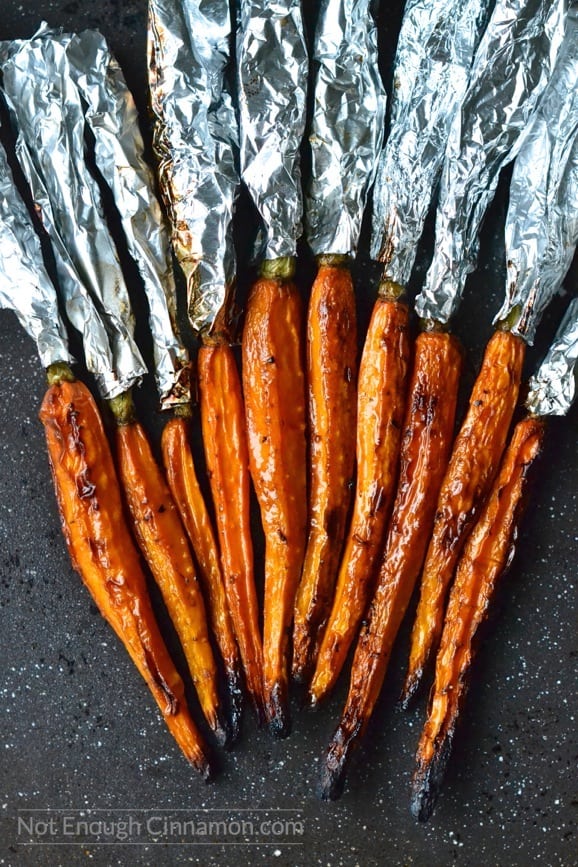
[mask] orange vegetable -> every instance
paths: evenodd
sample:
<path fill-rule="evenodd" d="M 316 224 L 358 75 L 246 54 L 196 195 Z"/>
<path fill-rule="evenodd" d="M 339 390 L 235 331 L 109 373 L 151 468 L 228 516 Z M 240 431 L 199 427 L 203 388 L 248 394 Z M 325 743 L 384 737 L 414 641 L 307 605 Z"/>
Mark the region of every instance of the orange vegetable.
<path fill-rule="evenodd" d="M 395 491 L 410 351 L 407 305 L 380 297 L 374 308 L 364 347 L 359 370 L 357 416 L 357 479 L 353 512 L 341 565 L 332 609 L 322 641 L 316 667 L 309 690 L 311 704 L 315 705 L 327 695 L 337 680 L 366 609 L 374 587 L 378 560 L 383 550 L 386 529 Z"/>
<path fill-rule="evenodd" d="M 436 650 L 441 632 L 447 592 L 462 548 L 484 502 L 498 469 L 518 396 L 525 353 L 525 341 L 506 331 L 496 331 L 488 343 L 480 372 L 472 390 L 467 414 L 456 440 L 438 500 L 434 526 L 421 579 L 421 594 L 412 634 L 409 664 L 402 701 L 407 704 L 418 688 L 429 660 Z"/>
<path fill-rule="evenodd" d="M 198 376 L 203 437 L 207 468 L 213 497 L 221 555 L 222 570 L 230 613 L 244 669 L 247 687 L 259 719 L 263 716 L 262 672 L 263 668 L 262 647 L 259 627 L 257 598 L 254 580 L 253 552 L 250 523 L 250 486 L 249 461 L 241 385 L 232 349 L 224 343 L 205 344 L 199 349 L 198 364 Z"/>
<path fill-rule="evenodd" d="M 322 263 L 312 288 L 308 311 L 307 336 L 307 362 L 309 407 L 310 507 L 308 538 L 303 568 L 295 606 L 293 642 L 293 677 L 299 681 L 309 680 L 318 653 L 321 637 L 329 615 L 344 538 L 354 472 L 357 386 L 357 346 L 355 297 L 349 266 Z"/>
<path fill-rule="evenodd" d="M 185 701 L 183 684 L 171 660 L 155 620 L 138 554 L 125 521 L 118 482 L 109 446 L 97 408 L 88 389 L 81 382 L 60 380 L 48 389 L 40 411 L 40 419 L 44 425 L 50 462 L 63 529 L 71 560 L 103 616 L 118 635 L 155 698 L 167 725 L 188 760 L 207 778 L 209 765 L 203 740 L 190 715 Z"/>
<path fill-rule="evenodd" d="M 115 415 L 117 422 L 116 435 L 117 457 L 121 480 L 137 541 L 156 581 L 182 646 L 204 716 L 221 744 L 228 739 L 218 692 L 218 672 L 209 637 L 204 602 L 185 534 L 175 505 L 161 471 L 153 456 L 147 437 L 141 425 L 133 420 L 130 412 L 125 416 Z M 114 413 L 118 405 L 111 400 Z"/>
<path fill-rule="evenodd" d="M 450 594 L 436 665 L 434 686 L 430 698 L 428 716 L 419 743 L 413 780 L 411 809 L 415 817 L 425 822 L 430 816 L 436 801 L 450 752 L 456 727 L 468 688 L 479 628 L 485 618 L 498 582 L 511 561 L 527 487 L 529 470 L 541 452 L 545 428 L 543 420 L 528 416 L 517 425 L 490 497 L 463 551 Z"/>
<path fill-rule="evenodd" d="M 266 542 L 263 645 L 263 683 L 266 718 L 272 733 L 281 737 L 289 732 L 288 699 L 288 637 L 292 620 L 296 593 L 303 562 L 306 537 L 307 506 L 305 418 L 305 389 L 303 369 L 302 306 L 297 287 L 287 278 L 262 277 L 253 285 L 249 298 L 242 340 L 243 378 L 251 473 L 259 505 Z"/>
<path fill-rule="evenodd" d="M 327 798 L 336 797 L 340 792 L 350 751 L 363 734 L 381 690 L 393 645 L 419 575 L 432 525 L 437 497 L 451 448 L 461 367 L 461 351 L 457 340 L 449 334 L 425 332 L 416 339 L 414 363 L 403 430 L 400 477 L 375 594 L 361 631 L 353 662 L 349 692 L 341 720 L 328 751 L 323 780 L 323 795 Z"/>
<path fill-rule="evenodd" d="M 231 740 L 237 739 L 239 731 L 242 701 L 240 662 L 239 653 L 231 620 L 213 527 L 197 477 L 189 441 L 189 423 L 185 418 L 175 417 L 165 425 L 162 435 L 162 448 L 165 470 L 170 489 L 195 555 L 199 575 L 207 604 L 212 629 L 224 664 L 230 706 Z"/>

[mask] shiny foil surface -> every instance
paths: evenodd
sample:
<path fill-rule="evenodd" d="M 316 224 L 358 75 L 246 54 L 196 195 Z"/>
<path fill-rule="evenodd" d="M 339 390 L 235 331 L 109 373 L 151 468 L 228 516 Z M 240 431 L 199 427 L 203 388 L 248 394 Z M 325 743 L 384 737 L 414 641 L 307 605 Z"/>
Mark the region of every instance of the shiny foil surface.
<path fill-rule="evenodd" d="M 143 158 L 144 147 L 139 128 L 137 110 L 119 65 L 111 55 L 103 36 L 94 30 L 70 37 L 63 37 L 72 76 L 86 105 L 85 116 L 94 136 L 96 163 L 104 179 L 113 192 L 130 252 L 137 263 L 143 282 L 149 306 L 149 323 L 152 334 L 156 381 L 163 409 L 190 401 L 188 355 L 177 337 L 176 318 L 176 291 L 170 251 L 170 241 L 164 217 L 154 191 L 154 178 Z"/>
<path fill-rule="evenodd" d="M 80 95 L 72 80 L 64 46 L 44 27 L 30 40 L 2 44 L 1 48 L 4 92 L 18 129 L 17 154 L 29 182 L 40 217 L 53 243 L 60 285 L 69 319 L 82 335 L 87 366 L 95 376 L 102 396 L 109 399 L 125 391 L 140 380 L 147 370 L 133 338 L 134 323 L 127 290 L 113 242 L 103 217 L 99 190 L 84 161 L 84 117 Z"/>
<path fill-rule="evenodd" d="M 537 372 L 530 380 L 526 406 L 531 413 L 541 416 L 555 415 L 560 416 L 567 414 L 575 398 L 576 388 L 576 369 L 578 361 L 578 298 L 574 298 L 569 305 L 551 346 Z"/>
<path fill-rule="evenodd" d="M 69 353 L 66 331 L 59 313 L 55 288 L 44 266 L 39 239 L 25 205 L 15 185 L 4 149 L 0 144 L 0 307 L 13 310 L 20 322 L 37 346 L 42 365 L 46 368 L 57 362 L 73 362 Z"/>
<path fill-rule="evenodd" d="M 308 60 L 301 10 L 300 0 L 239 0 L 240 18 L 237 46 L 240 131 L 241 173 L 265 226 L 264 257 L 270 259 L 295 256 L 297 240 L 300 236 L 303 205 L 299 151 L 305 127 Z"/>
<path fill-rule="evenodd" d="M 483 218 L 495 192 L 501 168 L 515 157 L 522 133 L 550 76 L 563 33 L 565 8 L 565 0 L 497 0 L 489 22 L 476 53 L 462 107 L 451 126 L 440 186 L 440 197 L 436 217 L 435 252 L 424 286 L 416 300 L 416 310 L 421 317 L 447 323 L 457 309 L 468 274 L 476 267 L 479 244 L 478 234 Z"/>
<path fill-rule="evenodd" d="M 559 290 L 572 261 L 578 240 L 578 7 L 568 13 L 565 35 L 552 76 L 526 133 L 515 164 L 510 187 L 509 206 L 506 223 L 507 295 L 496 320 L 507 319 L 512 331 L 532 344 L 537 326 L 546 307 Z"/>
<path fill-rule="evenodd" d="M 422 0 L 409 0 L 406 6 L 397 47 L 391 103 L 391 131 L 380 157 L 373 197 L 371 256 L 384 263 L 384 277 L 403 286 L 409 281 L 423 229 L 442 166 L 451 124 L 463 100 L 474 55 L 487 17 L 489 0 L 433 0 L 425 5 Z"/>
<path fill-rule="evenodd" d="M 154 123 L 154 145 L 158 163 L 160 189 L 170 218 L 174 251 L 187 280 L 189 316 L 193 328 L 202 333 L 210 332 L 217 322 L 229 316 L 228 302 L 235 276 L 235 258 L 232 235 L 232 215 L 240 183 L 237 165 L 238 151 L 238 127 L 229 89 L 231 22 L 228 0 L 150 0 L 148 34 L 149 87 Z"/>
<path fill-rule="evenodd" d="M 314 108 L 310 138 L 312 160 L 311 177 L 305 197 L 305 219 L 307 240 L 315 256 L 325 253 L 346 254 L 356 252 L 369 188 L 373 181 L 384 132 L 386 97 L 378 66 L 378 52 L 373 0 L 324 0 L 321 6 L 314 42 L 313 55 L 315 73 L 314 90 Z"/>

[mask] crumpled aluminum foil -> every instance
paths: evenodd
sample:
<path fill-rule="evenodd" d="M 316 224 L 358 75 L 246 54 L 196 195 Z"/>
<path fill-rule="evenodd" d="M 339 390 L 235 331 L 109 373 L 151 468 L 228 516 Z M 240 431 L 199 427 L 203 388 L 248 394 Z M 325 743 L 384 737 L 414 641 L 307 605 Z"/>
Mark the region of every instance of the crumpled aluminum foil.
<path fill-rule="evenodd" d="M 187 280 L 189 317 L 194 330 L 203 333 L 211 332 L 217 321 L 230 318 L 229 302 L 234 287 L 235 259 L 232 232 L 232 216 L 240 181 L 237 165 L 238 151 L 238 127 L 229 89 L 231 24 L 229 0 L 149 0 L 148 64 L 151 104 L 154 120 L 154 145 L 157 158 L 160 188 L 170 218 L 174 251 Z"/>
<path fill-rule="evenodd" d="M 451 127 L 442 175 L 436 222 L 435 253 L 423 288 L 416 300 L 416 310 L 421 317 L 447 323 L 459 304 L 467 276 L 475 267 L 479 246 L 478 232 L 484 215 L 494 195 L 501 168 L 515 157 L 520 143 L 520 134 L 524 130 L 551 73 L 562 37 L 564 26 L 565 0 L 498 0 L 476 53 L 466 94 L 462 106 Z"/>
<path fill-rule="evenodd" d="M 375 175 L 377 159 L 383 140 L 386 98 L 378 67 L 377 35 L 373 14 L 374 0 L 324 0 L 319 13 L 313 52 L 316 69 L 314 109 L 310 139 L 312 159 L 311 178 L 305 197 L 305 218 L 307 239 L 314 255 L 326 253 L 347 254 L 356 252 L 368 193 Z"/>
<path fill-rule="evenodd" d="M 422 0 L 408 0 L 397 45 L 391 106 L 391 132 L 380 156 L 373 197 L 371 256 L 384 264 L 384 277 L 403 286 L 407 284 L 411 276 L 418 246 L 442 166 L 451 124 L 464 96 L 473 59 L 487 16 L 489 0 L 433 0 L 425 5 Z"/>
<path fill-rule="evenodd" d="M 527 132 L 515 163 L 510 187 L 509 206 L 506 222 L 507 291 L 505 301 L 495 321 L 507 319 L 511 331 L 532 344 L 537 326 L 546 307 L 559 290 L 572 261 L 578 240 L 578 7 L 568 12 L 565 36 L 550 80 Z"/>
<path fill-rule="evenodd" d="M 133 338 L 134 323 L 127 290 L 114 246 L 102 214 L 99 190 L 84 161 L 84 117 L 79 94 L 71 79 L 65 49 L 54 39 L 46 38 L 50 31 L 44 27 L 31 40 L 3 43 L 0 47 L 4 92 L 18 127 L 17 155 L 29 182 L 39 215 L 53 243 L 60 285 L 69 319 L 82 335 L 87 367 L 95 375 L 99 390 L 105 399 L 113 398 L 140 381 L 147 370 Z"/>
<path fill-rule="evenodd" d="M 87 31 L 79 35 L 60 37 L 65 46 L 72 77 L 86 104 L 85 117 L 94 135 L 96 164 L 113 193 L 130 252 L 137 263 L 143 282 L 149 306 L 149 322 L 152 335 L 156 379 L 162 410 L 190 402 L 188 355 L 178 338 L 176 319 L 176 292 L 167 227 L 154 188 L 154 178 L 143 158 L 144 147 L 138 124 L 138 113 L 120 67 L 110 53 L 104 37 L 96 31 Z"/>
<path fill-rule="evenodd" d="M 44 266 L 39 239 L 25 205 L 15 185 L 4 149 L 0 144 L 0 307 L 13 310 L 24 328 L 36 344 L 42 365 L 46 368 L 57 362 L 73 363 L 68 350 L 67 334 L 58 309 L 56 290 Z"/>
<path fill-rule="evenodd" d="M 297 241 L 301 234 L 302 199 L 299 151 L 305 127 L 308 60 L 301 10 L 300 0 L 239 0 L 240 18 L 237 49 L 239 92 L 241 173 L 263 221 L 265 229 L 265 259 L 274 259 L 295 256 Z"/>
<path fill-rule="evenodd" d="M 567 414 L 573 403 L 576 393 L 576 379 L 578 359 L 578 298 L 574 298 L 569 305 L 547 354 L 537 372 L 530 380 L 526 406 L 530 413 L 540 416 L 562 416 Z"/>

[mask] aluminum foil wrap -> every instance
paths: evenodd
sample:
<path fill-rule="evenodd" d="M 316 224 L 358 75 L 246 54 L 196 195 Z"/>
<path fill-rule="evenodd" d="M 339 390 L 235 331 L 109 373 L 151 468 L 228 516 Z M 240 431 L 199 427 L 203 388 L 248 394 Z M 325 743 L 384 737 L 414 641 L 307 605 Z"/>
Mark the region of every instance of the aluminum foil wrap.
<path fill-rule="evenodd" d="M 507 292 L 505 301 L 496 319 L 507 319 L 510 330 L 532 343 L 537 326 L 546 307 L 559 290 L 572 261 L 578 240 L 578 7 L 568 12 L 565 36 L 550 80 L 527 132 L 515 163 L 510 188 L 509 208 L 506 223 Z"/>
<path fill-rule="evenodd" d="M 537 372 L 530 380 L 526 406 L 530 413 L 541 416 L 553 415 L 562 416 L 567 414 L 574 401 L 576 392 L 576 377 L 578 358 L 578 298 L 574 298 L 569 306 L 548 352 Z"/>
<path fill-rule="evenodd" d="M 95 375 L 100 392 L 105 399 L 115 397 L 139 381 L 147 371 L 132 336 L 134 324 L 127 290 L 114 246 L 102 214 L 99 190 L 84 161 L 84 117 L 79 93 L 71 79 L 65 48 L 44 28 L 28 41 L 5 43 L 0 47 L 0 58 L 3 63 L 3 84 L 8 103 L 19 129 L 17 154 L 31 187 L 37 210 L 53 243 L 60 285 L 69 319 L 82 334 L 87 366 Z"/>
<path fill-rule="evenodd" d="M 447 323 L 459 304 L 467 276 L 475 267 L 479 245 L 478 234 L 483 217 L 494 195 L 501 168 L 515 157 L 523 131 L 549 78 L 563 34 L 565 0 L 498 0 L 476 53 L 462 107 L 452 124 L 443 168 L 436 222 L 435 254 L 423 288 L 416 301 L 418 316 Z"/>
<path fill-rule="evenodd" d="M 113 193 L 130 252 L 137 263 L 143 282 L 149 306 L 149 322 L 152 335 L 156 380 L 163 410 L 190 401 L 188 356 L 178 337 L 176 322 L 176 290 L 171 258 L 169 235 L 159 203 L 154 192 L 154 178 L 143 158 L 144 147 L 139 128 L 137 110 L 119 65 L 111 55 L 103 36 L 96 31 L 87 31 L 77 36 L 64 37 L 71 73 L 86 105 L 85 117 L 94 135 L 96 164 Z"/>
<path fill-rule="evenodd" d="M 24 328 L 36 343 L 42 365 L 46 368 L 57 362 L 73 362 L 69 353 L 66 331 L 59 313 L 55 288 L 44 266 L 39 239 L 33 226 L 32 221 L 16 187 L 2 146 L 0 144 L 0 307 L 13 310 Z"/>
<path fill-rule="evenodd" d="M 240 19 L 237 50 L 239 87 L 241 174 L 262 218 L 265 229 L 265 259 L 274 259 L 295 256 L 297 240 L 300 236 L 303 204 L 302 200 L 299 150 L 305 127 L 308 59 L 299 0 L 240 0 Z"/>
<path fill-rule="evenodd" d="M 385 147 L 381 153 L 373 196 L 371 256 L 384 263 L 384 277 L 403 286 L 409 282 L 415 260 L 417 249 L 441 170 L 451 124 L 463 100 L 473 59 L 487 16 L 489 0 L 433 0 L 425 5 L 422 0 L 408 0 L 397 45 L 391 106 L 391 130 Z"/>
<path fill-rule="evenodd" d="M 305 198 L 305 217 L 307 238 L 314 254 L 332 253 L 341 254 L 356 253 L 368 191 L 373 182 L 377 159 L 383 140 L 386 98 L 378 67 L 377 33 L 372 12 L 376 4 L 371 0 L 324 0 L 320 10 L 314 44 L 313 56 L 316 66 L 314 109 L 310 139 L 312 159 L 311 179 Z"/>
<path fill-rule="evenodd" d="M 237 165 L 238 149 L 238 127 L 228 86 L 230 56 L 231 24 L 228 0 L 150 0 L 148 49 L 150 98 L 154 119 L 154 145 L 159 164 L 160 187 L 170 218 L 174 251 L 186 278 L 188 290 L 189 317 L 194 329 L 200 332 L 210 332 L 218 319 L 229 316 L 228 301 L 234 284 L 235 258 L 232 234 L 232 215 L 240 183 Z"/>

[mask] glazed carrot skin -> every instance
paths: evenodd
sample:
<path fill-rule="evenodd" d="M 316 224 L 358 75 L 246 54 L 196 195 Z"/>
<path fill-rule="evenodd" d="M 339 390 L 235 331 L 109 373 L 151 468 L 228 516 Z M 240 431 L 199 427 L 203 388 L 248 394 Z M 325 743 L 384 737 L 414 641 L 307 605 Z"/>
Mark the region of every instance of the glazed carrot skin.
<path fill-rule="evenodd" d="M 433 521 L 437 498 L 451 449 L 462 360 L 461 348 L 455 337 L 445 333 L 423 332 L 417 338 L 401 446 L 399 482 L 375 593 L 359 638 L 353 662 L 349 692 L 340 723 L 329 748 L 323 773 L 322 796 L 329 800 L 340 795 L 351 750 L 362 736 L 381 690 L 393 645 L 403 619 L 422 565 Z"/>
<path fill-rule="evenodd" d="M 125 521 L 119 486 L 110 450 L 99 413 L 88 389 L 78 381 L 61 381 L 48 389 L 40 410 L 40 420 L 44 425 L 51 467 L 64 535 L 72 562 L 101 613 L 119 637 L 157 702 L 166 724 L 188 760 L 206 779 L 210 769 L 203 740 L 189 713 L 184 696 L 184 686 L 169 655 L 155 620 L 138 554 Z"/>
<path fill-rule="evenodd" d="M 438 501 L 433 532 L 427 553 L 421 580 L 421 593 L 411 638 L 410 658 L 402 698 L 406 706 L 418 689 L 429 661 L 436 651 L 442 627 L 447 593 L 462 548 L 490 489 L 500 463 L 518 396 L 525 353 L 525 342 L 507 331 L 496 331 L 488 343 L 480 372 L 473 388 L 466 417 L 457 436 Z"/>
<path fill-rule="evenodd" d="M 307 359 L 309 422 L 310 508 L 308 538 L 303 568 L 295 605 L 293 643 L 293 677 L 300 682 L 309 681 L 319 648 L 320 640 L 329 615 L 344 537 L 354 471 L 357 386 L 357 340 L 355 296 L 349 267 L 322 264 L 312 287 L 308 310 L 307 333 Z"/>
<path fill-rule="evenodd" d="M 204 449 L 214 505 L 221 556 L 221 564 L 229 610 L 243 665 L 247 689 L 259 719 L 263 718 L 262 672 L 263 668 L 262 646 L 259 626 L 257 597 L 254 579 L 254 566 L 250 522 L 250 485 L 249 460 L 241 384 L 234 356 L 230 346 L 224 343 L 202 344 L 198 356 L 198 378 Z"/>
<path fill-rule="evenodd" d="M 305 416 L 305 386 L 303 369 L 302 304 L 297 288 L 290 280 L 263 276 L 253 285 L 248 302 L 242 342 L 243 379 L 251 474 L 259 504 L 265 539 L 265 579 L 263 645 L 263 683 L 266 719 L 273 734 L 281 738 L 289 733 L 288 696 L 288 640 L 305 549 L 307 513 Z"/>
<path fill-rule="evenodd" d="M 230 736 L 231 742 L 238 738 L 242 708 L 242 693 L 239 652 L 229 612 L 225 589 L 213 527 L 197 477 L 189 440 L 190 424 L 184 417 L 174 417 L 163 428 L 161 444 L 166 475 L 170 490 L 195 555 L 199 575 L 207 605 L 211 626 L 224 664 L 229 702 Z"/>
<path fill-rule="evenodd" d="M 359 370 L 357 414 L 357 478 L 353 513 L 338 577 L 333 606 L 323 638 L 309 692 L 310 705 L 316 706 L 332 689 L 344 664 L 374 588 L 378 559 L 383 550 L 386 528 L 395 492 L 401 434 L 404 412 L 410 351 L 407 306 L 397 301 L 379 298 L 374 308 L 364 347 Z"/>
<path fill-rule="evenodd" d="M 218 692 L 218 672 L 209 637 L 204 602 L 185 534 L 175 505 L 161 471 L 153 455 L 145 432 L 137 421 L 116 425 L 116 447 L 119 472 L 138 544 L 158 586 L 182 646 L 203 713 L 219 742 L 224 744 L 228 738 Z"/>
<path fill-rule="evenodd" d="M 417 750 L 416 767 L 412 783 L 411 811 L 421 821 L 427 820 L 434 808 L 450 753 L 456 727 L 467 692 L 479 628 L 486 615 L 495 593 L 496 586 L 512 560 L 527 487 L 529 471 L 541 452 L 545 429 L 543 420 L 529 416 L 517 424 L 490 497 L 463 551 L 449 599 L 436 665 L 434 686 L 430 698 L 428 715 Z"/>

